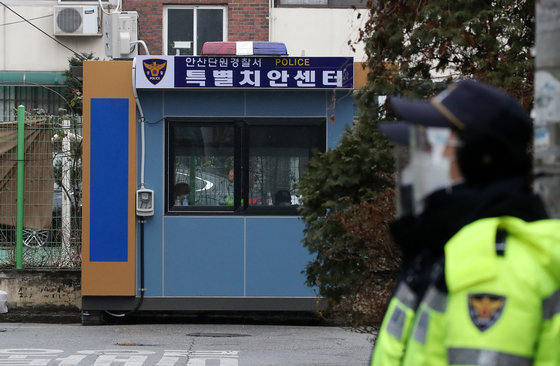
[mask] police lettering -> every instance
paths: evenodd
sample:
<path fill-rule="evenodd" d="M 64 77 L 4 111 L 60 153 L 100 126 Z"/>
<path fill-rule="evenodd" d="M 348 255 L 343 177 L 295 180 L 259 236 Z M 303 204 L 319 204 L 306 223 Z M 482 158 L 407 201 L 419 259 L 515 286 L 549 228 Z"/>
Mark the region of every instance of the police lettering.
<path fill-rule="evenodd" d="M 276 58 L 275 61 L 275 66 L 309 66 L 309 58 Z"/>

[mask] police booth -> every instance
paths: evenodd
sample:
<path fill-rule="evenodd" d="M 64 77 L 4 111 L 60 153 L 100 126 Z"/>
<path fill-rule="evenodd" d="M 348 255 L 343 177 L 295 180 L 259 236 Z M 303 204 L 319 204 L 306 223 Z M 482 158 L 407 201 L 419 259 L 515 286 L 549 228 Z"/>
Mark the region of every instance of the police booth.
<path fill-rule="evenodd" d="M 335 147 L 346 125 L 351 124 L 353 115 L 353 59 L 343 57 L 288 57 L 282 44 L 266 42 L 238 43 L 205 43 L 202 56 L 140 56 L 131 61 L 88 61 L 84 63 L 84 96 L 82 302 L 85 316 L 104 310 L 122 312 L 134 310 L 167 311 L 307 311 L 316 309 L 319 294 L 305 283 L 304 268 L 312 257 L 302 243 L 304 225 L 297 214 L 300 201 L 296 186 L 314 152 Z"/>

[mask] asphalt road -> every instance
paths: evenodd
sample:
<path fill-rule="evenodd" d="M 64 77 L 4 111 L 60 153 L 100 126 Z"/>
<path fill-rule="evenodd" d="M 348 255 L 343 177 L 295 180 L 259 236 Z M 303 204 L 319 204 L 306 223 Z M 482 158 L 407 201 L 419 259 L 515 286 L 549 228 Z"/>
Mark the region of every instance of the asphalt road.
<path fill-rule="evenodd" d="M 145 324 L 101 326 L 84 326 L 76 324 L 0 323 L 0 365 L 52 365 L 139 366 L 144 365 L 167 366 L 181 365 L 194 366 L 310 366 L 314 365 L 329 366 L 367 366 L 372 348 L 371 335 L 359 333 L 338 327 L 324 326 L 209 324 Z"/>

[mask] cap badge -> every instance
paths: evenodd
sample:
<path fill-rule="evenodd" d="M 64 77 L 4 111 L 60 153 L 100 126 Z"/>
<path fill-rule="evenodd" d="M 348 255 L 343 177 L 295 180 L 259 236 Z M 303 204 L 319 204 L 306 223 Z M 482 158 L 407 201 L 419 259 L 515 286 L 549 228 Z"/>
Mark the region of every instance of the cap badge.
<path fill-rule="evenodd" d="M 465 124 L 449 109 L 443 104 L 444 99 L 446 98 L 455 90 L 456 86 L 454 83 L 445 90 L 436 96 L 430 99 L 431 105 L 459 130 L 465 130 Z"/>
<path fill-rule="evenodd" d="M 440 103 L 442 103 L 444 100 L 446 98 L 451 94 L 454 89 L 456 89 L 456 85 L 455 84 L 451 84 L 444 90 L 434 97 L 432 98 L 435 100 Z"/>

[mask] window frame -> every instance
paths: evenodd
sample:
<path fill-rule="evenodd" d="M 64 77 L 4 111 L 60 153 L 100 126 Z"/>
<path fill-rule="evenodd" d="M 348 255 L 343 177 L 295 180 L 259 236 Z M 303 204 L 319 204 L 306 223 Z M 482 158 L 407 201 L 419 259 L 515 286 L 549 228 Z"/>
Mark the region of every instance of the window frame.
<path fill-rule="evenodd" d="M 90 3 L 93 5 L 98 4 L 99 2 L 99 0 L 58 0 L 58 4 L 66 4 L 64 5 L 71 4 L 77 4 L 75 5 L 86 3 Z M 110 2 L 109 1 L 109 0 L 100 0 L 104 3 Z M 45 0 L 47 1 L 49 0 Z"/>
<path fill-rule="evenodd" d="M 237 151 L 237 146 L 240 145 L 242 138 L 238 133 L 243 130 L 237 127 L 242 122 L 237 119 L 219 118 L 191 118 L 187 119 L 178 117 L 169 117 L 165 119 L 165 187 L 164 191 L 165 201 L 165 213 L 171 215 L 182 215 L 186 213 L 192 213 L 205 214 L 209 213 L 224 214 L 228 214 L 239 209 L 240 204 L 239 200 L 240 194 L 236 191 L 240 185 L 240 177 L 234 176 L 234 206 L 184 206 L 177 208 L 173 208 L 170 185 L 171 171 L 171 155 L 173 154 L 172 135 L 172 125 L 179 125 L 182 123 L 187 123 L 191 126 L 231 126 L 234 130 L 234 143 L 233 147 L 234 165 L 234 171 L 239 171 L 240 167 L 235 158 Z"/>
<path fill-rule="evenodd" d="M 325 8 L 344 9 L 352 8 L 361 9 L 368 9 L 368 0 L 364 0 L 360 5 L 359 0 L 327 0 L 327 4 L 281 4 L 280 0 L 274 0 L 274 7 L 277 8 L 320 8 L 327 9 Z M 332 4 L 336 1 L 339 2 L 348 2 L 348 4 L 340 5 L 336 5 Z"/>
<path fill-rule="evenodd" d="M 260 117 L 242 118 L 225 118 L 206 117 L 202 118 L 186 117 L 166 117 L 165 122 L 164 171 L 165 175 L 164 184 L 164 216 L 171 216 L 229 215 L 294 216 L 299 216 L 299 205 L 283 206 L 253 206 L 248 204 L 249 196 L 249 158 L 251 149 L 249 138 L 251 126 L 287 126 L 318 127 L 322 133 L 319 137 L 321 142 L 320 151 L 324 152 L 327 148 L 327 117 L 276 117 L 264 118 Z M 184 123 L 192 126 L 203 125 L 231 125 L 234 129 L 234 171 L 242 174 L 234 174 L 233 184 L 234 188 L 234 206 L 183 206 L 174 208 L 172 201 L 170 183 L 171 156 L 173 147 L 171 133 L 172 127 Z M 311 150 L 316 147 L 307 147 Z"/>
<path fill-rule="evenodd" d="M 167 51 L 168 35 L 168 10 L 179 9 L 193 9 L 193 56 L 199 56 L 197 53 L 197 17 L 198 19 L 197 11 L 200 9 L 219 9 L 223 10 L 223 17 L 222 22 L 223 32 L 222 37 L 224 42 L 228 40 L 228 8 L 224 5 L 163 5 L 162 24 L 163 22 L 162 35 L 163 40 L 162 47 L 162 55 L 168 55 Z"/>

